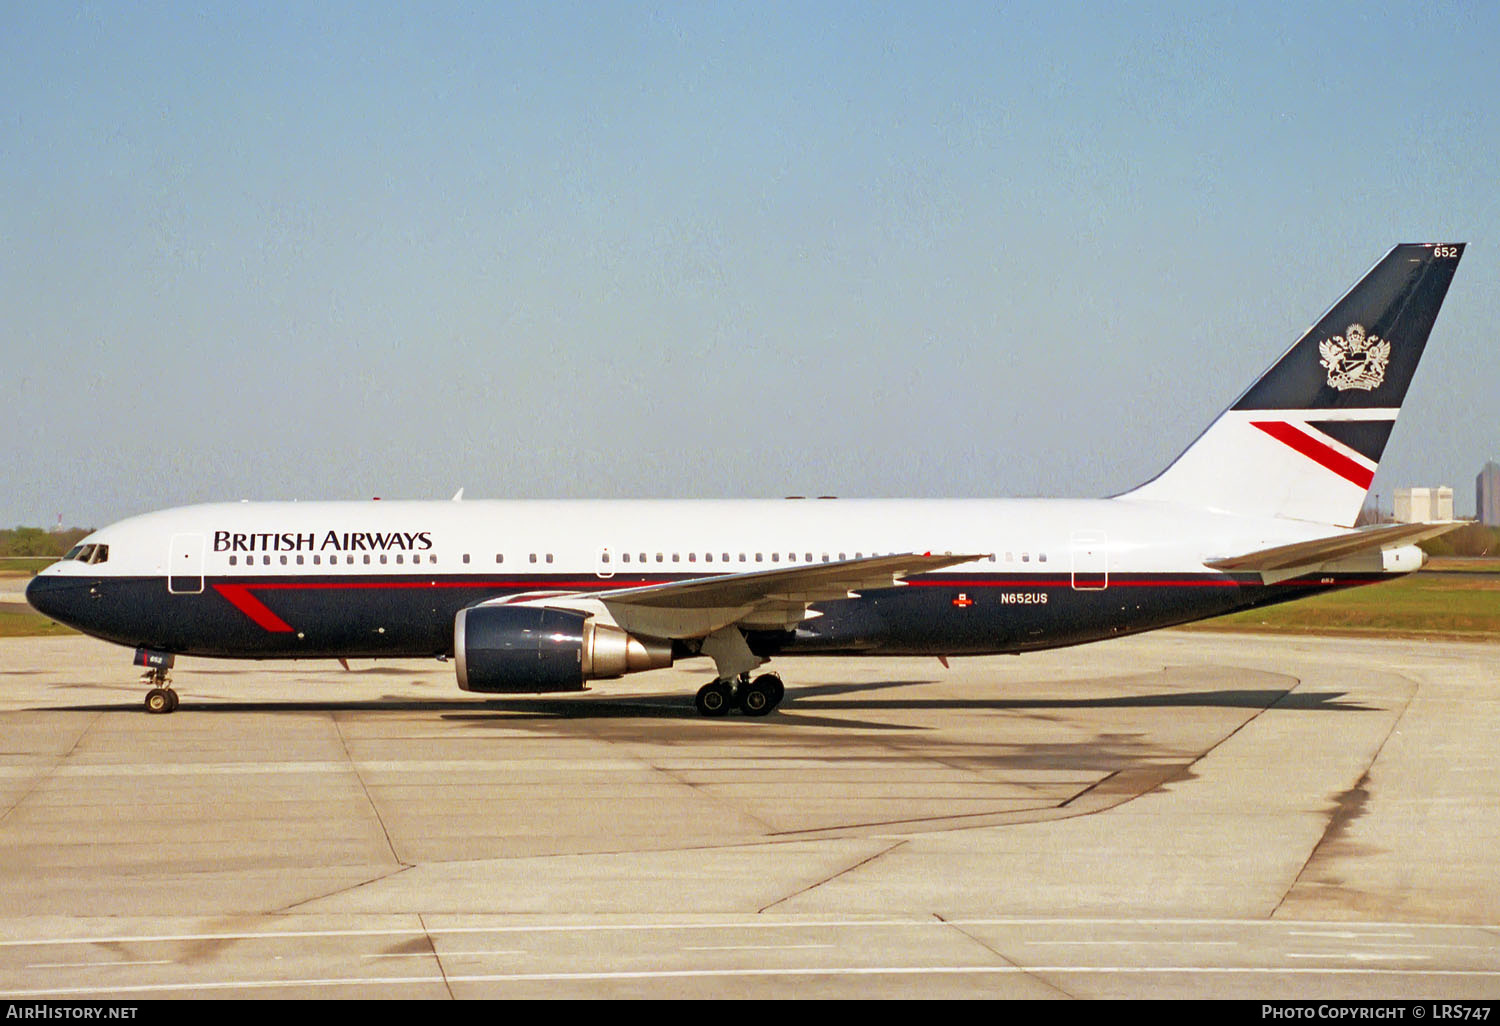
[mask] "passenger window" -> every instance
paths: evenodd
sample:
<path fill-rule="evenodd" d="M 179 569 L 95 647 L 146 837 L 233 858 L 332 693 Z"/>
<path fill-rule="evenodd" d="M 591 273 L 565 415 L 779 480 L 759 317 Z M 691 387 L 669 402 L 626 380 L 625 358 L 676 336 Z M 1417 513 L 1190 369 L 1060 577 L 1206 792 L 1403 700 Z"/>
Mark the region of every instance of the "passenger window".
<path fill-rule="evenodd" d="M 232 566 L 237 565 L 237 557 L 234 555 L 230 555 L 228 558 L 228 563 Z"/>
<path fill-rule="evenodd" d="M 288 559 L 286 555 L 280 555 L 279 560 L 281 565 L 288 565 Z"/>

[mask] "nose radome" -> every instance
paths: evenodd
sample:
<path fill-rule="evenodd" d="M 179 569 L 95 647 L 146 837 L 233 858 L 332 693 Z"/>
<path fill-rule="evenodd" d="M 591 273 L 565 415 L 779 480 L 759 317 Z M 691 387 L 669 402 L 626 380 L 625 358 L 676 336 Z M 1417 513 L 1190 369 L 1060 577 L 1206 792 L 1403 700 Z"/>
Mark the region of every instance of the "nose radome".
<path fill-rule="evenodd" d="M 42 596 L 47 586 L 42 581 L 42 577 L 32 577 L 26 586 L 26 602 L 37 612 L 47 612 L 38 603 L 45 600 Z"/>
<path fill-rule="evenodd" d="M 41 574 L 31 580 L 25 591 L 25 599 L 36 611 L 54 620 L 71 624 L 76 618 L 76 601 L 79 595 L 87 593 L 87 585 L 76 580 L 51 575 Z"/>
<path fill-rule="evenodd" d="M 29 582 L 24 592 L 26 600 L 35 610 L 46 615 L 50 615 L 46 605 L 46 595 L 48 591 L 48 579 L 38 575 Z"/>

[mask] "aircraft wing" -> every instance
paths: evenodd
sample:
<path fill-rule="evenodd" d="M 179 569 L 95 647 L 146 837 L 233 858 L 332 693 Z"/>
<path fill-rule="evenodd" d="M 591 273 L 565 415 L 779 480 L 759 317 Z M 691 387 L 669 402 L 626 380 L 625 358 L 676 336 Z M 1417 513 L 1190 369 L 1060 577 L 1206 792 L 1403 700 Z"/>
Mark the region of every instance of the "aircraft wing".
<path fill-rule="evenodd" d="M 1465 526 L 1465 522 L 1446 522 L 1382 525 L 1333 536 L 1263 549 L 1235 556 L 1204 561 L 1207 567 L 1226 571 L 1251 571 L 1265 573 L 1319 565 L 1361 554 L 1413 544 Z"/>
<path fill-rule="evenodd" d="M 809 617 L 809 603 L 854 597 L 857 591 L 900 586 L 908 574 L 932 571 L 987 558 L 987 554 L 959 554 L 907 553 L 738 573 L 732 573 L 594 592 L 559 595 L 515 596 L 505 602 L 592 610 L 602 606 L 622 629 L 651 637 L 684 639 L 702 637 L 732 625 L 746 628 L 787 629 Z"/>
<path fill-rule="evenodd" d="M 909 574 L 937 570 L 985 558 L 984 554 L 917 554 L 907 553 L 706 577 L 595 593 L 595 597 L 611 602 L 666 608 L 737 605 L 762 602 L 806 602 L 852 597 L 850 593 L 865 589 L 886 588 L 902 584 L 902 578 Z"/>

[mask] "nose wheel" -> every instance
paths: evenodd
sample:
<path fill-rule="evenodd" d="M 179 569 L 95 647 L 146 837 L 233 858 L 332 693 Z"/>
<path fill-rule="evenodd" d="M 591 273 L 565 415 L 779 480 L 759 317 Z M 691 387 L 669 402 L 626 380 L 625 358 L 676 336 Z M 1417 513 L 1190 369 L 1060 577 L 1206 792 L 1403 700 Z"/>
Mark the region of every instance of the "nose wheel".
<path fill-rule="evenodd" d="M 144 704 L 147 711 L 153 714 L 165 714 L 173 712 L 177 708 L 179 701 L 177 693 L 172 689 L 168 675 L 164 669 L 155 669 L 142 676 L 140 683 L 150 685 Z"/>
<path fill-rule="evenodd" d="M 694 704 L 701 715 L 715 717 L 727 715 L 736 706 L 746 716 L 765 716 L 775 710 L 785 696 L 785 689 L 780 677 L 774 673 L 764 674 L 751 680 L 747 672 L 736 682 L 717 679 L 704 686 L 697 694 Z"/>

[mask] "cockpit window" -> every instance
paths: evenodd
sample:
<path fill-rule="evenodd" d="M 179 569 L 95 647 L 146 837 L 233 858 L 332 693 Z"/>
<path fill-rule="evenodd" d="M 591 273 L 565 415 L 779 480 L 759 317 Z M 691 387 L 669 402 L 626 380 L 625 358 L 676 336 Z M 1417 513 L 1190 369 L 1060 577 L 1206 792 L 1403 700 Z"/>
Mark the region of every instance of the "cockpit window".
<path fill-rule="evenodd" d="M 64 559 L 73 559 L 90 564 L 96 564 L 106 562 L 109 556 L 109 546 L 101 544 L 77 545 L 65 555 Z"/>

